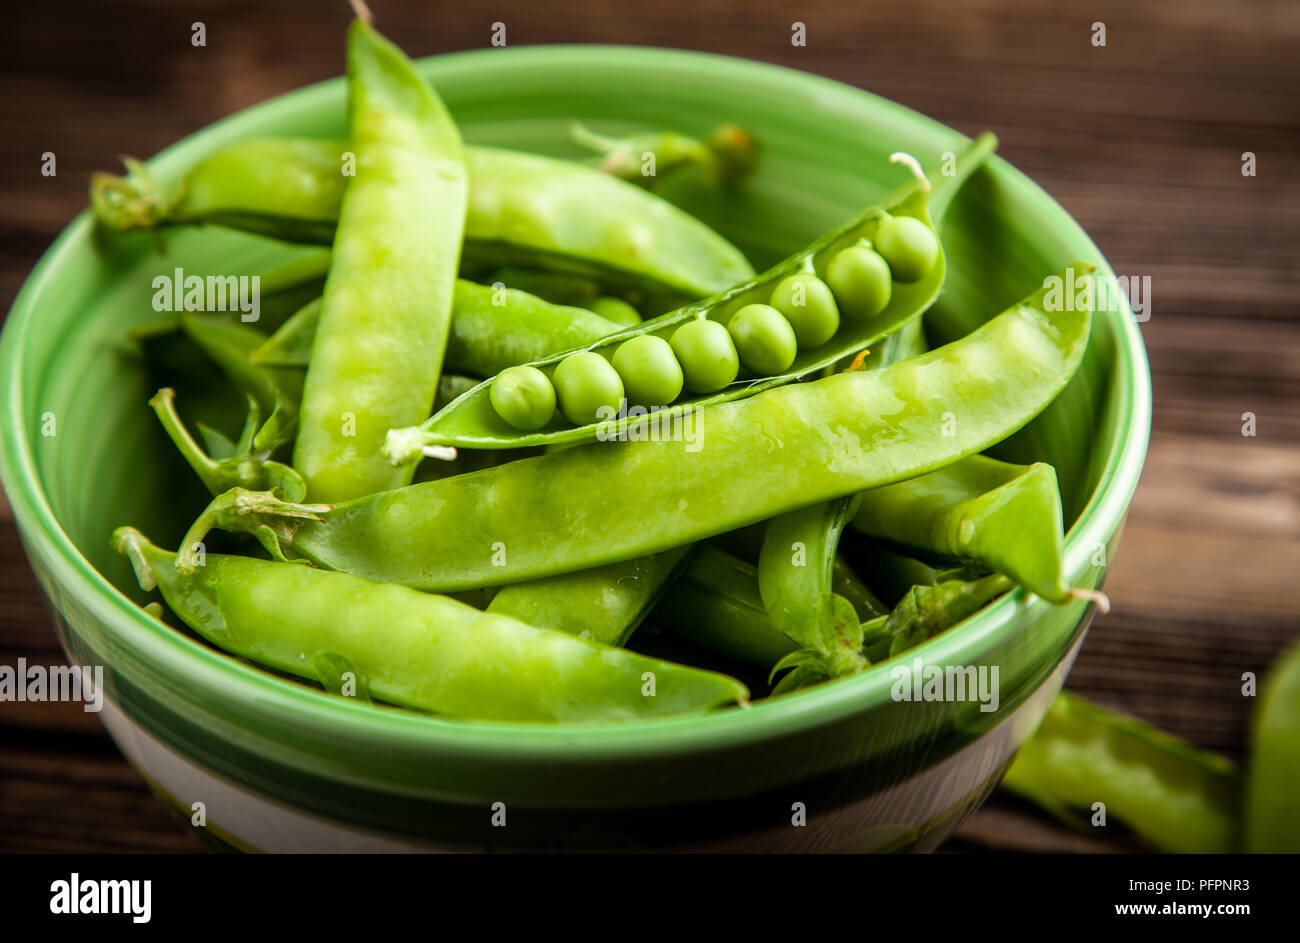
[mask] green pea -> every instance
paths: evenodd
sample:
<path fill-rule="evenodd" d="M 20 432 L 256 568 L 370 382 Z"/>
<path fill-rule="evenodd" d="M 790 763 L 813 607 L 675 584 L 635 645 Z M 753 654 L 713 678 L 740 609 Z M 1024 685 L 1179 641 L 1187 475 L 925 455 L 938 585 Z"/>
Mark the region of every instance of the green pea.
<path fill-rule="evenodd" d="M 811 274 L 802 273 L 786 277 L 774 289 L 768 302 L 784 315 L 792 326 L 800 349 L 815 348 L 830 340 L 838 330 L 840 319 L 839 310 L 830 287 L 821 279 Z"/>
<path fill-rule="evenodd" d="M 916 218 L 896 215 L 880 226 L 876 235 L 876 248 L 887 262 L 896 280 L 907 283 L 918 281 L 926 275 L 937 262 L 940 252 L 940 245 L 933 231 Z"/>
<path fill-rule="evenodd" d="M 887 307 L 892 296 L 892 285 L 890 268 L 883 256 L 868 245 L 857 245 L 842 250 L 833 257 L 826 271 L 826 279 L 845 316 L 860 319 L 870 317 L 880 313 Z"/>
<path fill-rule="evenodd" d="M 667 340 L 652 334 L 643 334 L 623 342 L 614 353 L 612 363 L 622 380 L 629 402 L 645 406 L 666 406 L 676 400 L 681 393 L 684 380 L 682 368 Z"/>
<path fill-rule="evenodd" d="M 767 304 L 750 304 L 742 307 L 731 317 L 727 328 L 736 346 L 742 362 L 749 370 L 762 375 L 775 375 L 787 370 L 794 361 L 798 348 L 795 332 L 790 323 L 779 310 Z"/>
<path fill-rule="evenodd" d="M 589 309 L 607 320 L 622 327 L 634 326 L 643 322 L 640 314 L 632 305 L 620 298 L 609 296 L 595 298 L 589 305 Z"/>
<path fill-rule="evenodd" d="M 617 371 L 605 358 L 591 351 L 583 351 L 571 355 L 561 362 L 554 372 L 553 379 L 561 413 L 574 425 L 586 425 L 602 419 L 612 418 L 612 414 L 603 416 L 598 412 L 604 406 L 617 412 L 624 394 L 623 384 Z"/>
<path fill-rule="evenodd" d="M 716 321 L 701 319 L 687 322 L 676 330 L 669 342 L 683 369 L 686 388 L 694 393 L 705 394 L 717 392 L 735 380 L 739 371 L 739 358 L 734 344 L 726 328 Z"/>
<path fill-rule="evenodd" d="M 556 410 L 556 392 L 550 381 L 542 371 L 530 366 L 513 366 L 502 371 L 494 380 L 490 389 L 490 398 L 493 406 L 500 417 L 512 427 L 525 431 L 535 431 L 549 423 Z"/>

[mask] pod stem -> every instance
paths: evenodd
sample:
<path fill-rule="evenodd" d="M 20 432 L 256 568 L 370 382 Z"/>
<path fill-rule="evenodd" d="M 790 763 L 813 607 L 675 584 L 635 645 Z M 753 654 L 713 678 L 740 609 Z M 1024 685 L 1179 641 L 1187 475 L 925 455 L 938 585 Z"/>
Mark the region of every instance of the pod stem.
<path fill-rule="evenodd" d="M 178 450 L 209 490 L 215 492 L 221 490 L 221 478 L 219 472 L 219 463 L 207 454 L 186 428 L 175 406 L 175 389 L 162 387 L 149 401 L 164 429 Z"/>
<path fill-rule="evenodd" d="M 284 545 L 291 543 L 298 526 L 295 522 L 303 520 L 320 521 L 320 516 L 334 507 L 326 504 L 307 505 L 285 501 L 270 492 L 261 492 L 235 487 L 216 497 L 200 515 L 186 534 L 177 553 L 176 566 L 181 572 L 192 573 L 198 564 L 198 548 L 209 532 L 217 529 L 251 533 L 274 558 L 283 562 L 293 562 L 284 554 Z"/>
<path fill-rule="evenodd" d="M 382 452 L 394 466 L 401 466 L 417 460 L 422 456 L 445 461 L 454 461 L 459 456 L 456 448 L 428 441 L 428 434 L 420 425 L 388 430 Z"/>
<path fill-rule="evenodd" d="M 90 194 L 95 217 L 100 223 L 114 230 L 125 231 L 137 228 L 153 229 L 166 220 L 171 201 L 143 163 L 128 156 L 122 156 L 122 160 L 128 171 L 123 177 L 97 171 L 92 176 Z"/>
<path fill-rule="evenodd" d="M 923 191 L 927 193 L 931 191 L 931 185 L 922 168 L 919 161 L 911 154 L 899 151 L 890 155 L 889 162 L 902 164 L 908 168 L 917 179 Z"/>
<path fill-rule="evenodd" d="M 351 6 L 356 17 L 362 21 L 367 26 L 373 26 L 373 14 L 364 0 L 349 0 Z"/>
<path fill-rule="evenodd" d="M 1103 615 L 1109 614 L 1111 606 L 1108 596 L 1103 591 L 1078 588 L 1069 588 L 1066 592 L 1067 597 L 1083 600 L 1094 604 Z"/>
<path fill-rule="evenodd" d="M 144 548 L 150 546 L 150 542 L 140 531 L 133 527 L 125 526 L 116 529 L 113 533 L 111 542 L 114 550 L 129 559 L 141 588 L 146 591 L 151 591 L 158 585 L 150 564 L 144 554 Z"/>

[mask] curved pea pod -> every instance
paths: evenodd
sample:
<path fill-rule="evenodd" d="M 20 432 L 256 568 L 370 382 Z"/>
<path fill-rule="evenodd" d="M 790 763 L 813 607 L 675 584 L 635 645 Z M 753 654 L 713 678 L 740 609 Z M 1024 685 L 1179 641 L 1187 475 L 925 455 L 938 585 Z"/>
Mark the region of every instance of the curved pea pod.
<path fill-rule="evenodd" d="M 481 285 L 458 279 L 453 292 L 451 326 L 443 362 L 446 370 L 480 377 L 493 375 L 508 367 L 526 363 L 561 349 L 588 343 L 620 330 L 619 326 L 584 308 L 552 304 L 523 291 Z M 309 361 L 320 311 L 319 299 L 303 307 L 251 355 L 254 363 L 304 369 Z"/>
<path fill-rule="evenodd" d="M 559 575 L 503 587 L 493 598 L 486 611 L 511 616 L 538 627 L 553 629 L 612 646 L 622 646 L 644 619 L 685 563 L 691 547 L 682 547 L 589 570 Z"/>
<path fill-rule="evenodd" d="M 860 620 L 865 622 L 887 613 L 888 609 L 848 563 L 838 554 L 832 562 L 831 573 L 831 590 L 849 601 L 857 613 Z"/>
<path fill-rule="evenodd" d="M 1272 667 L 1264 678 L 1251 726 L 1251 745 L 1245 804 L 1245 847 L 1247 851 L 1269 853 L 1300 853 L 1300 645 L 1293 644 Z"/>
<path fill-rule="evenodd" d="M 1163 851 L 1187 853 L 1222 853 L 1236 850 L 1241 787 L 1239 772 L 1233 763 L 1164 733 L 1140 720 L 1104 709 L 1077 696 L 1062 691 L 1034 735 L 1021 749 L 1002 780 L 1004 787 L 1035 802 L 1068 823 L 1086 828 L 1095 803 L 1104 802 L 1107 814 L 1123 822 L 1149 844 Z"/>
<path fill-rule="evenodd" d="M 174 554 L 154 546 L 134 528 L 119 528 L 114 535 L 114 547 L 130 558 L 143 589 L 158 587 L 174 613 L 213 645 L 261 665 L 338 688 L 340 667 L 352 671 L 354 682 L 377 700 L 466 719 L 510 721 L 607 722 L 700 711 L 747 700 L 745 686 L 728 676 L 661 661 L 526 624 L 507 616 L 481 612 L 455 600 L 306 567 L 239 556 L 207 555 L 202 566 L 181 571 Z"/>
<path fill-rule="evenodd" d="M 1071 589 L 1064 582 L 1062 513 L 1055 470 L 1044 462 L 1021 467 L 976 454 L 933 473 L 863 493 L 852 523 L 855 530 L 915 552 L 1002 572 L 1044 599 L 1059 603 L 1075 597 L 1092 599 L 1105 611 L 1109 608 L 1104 596 L 1094 591 Z"/>
<path fill-rule="evenodd" d="M 710 228 L 668 202 L 627 183 L 580 165 L 535 155 L 492 148 L 474 148 L 469 161 L 473 192 L 467 226 L 466 261 L 480 260 L 485 264 L 547 269 L 594 276 L 602 285 L 636 287 L 650 284 L 693 298 L 713 293 L 750 277 L 754 271 L 742 253 Z"/>
<path fill-rule="evenodd" d="M 679 297 L 696 298 L 715 293 L 751 276 L 754 271 L 740 251 L 708 227 L 661 198 L 590 167 L 521 152 L 470 145 L 466 150 L 469 188 L 462 262 L 471 273 L 505 265 L 544 269 L 592 277 L 611 288 L 654 289 Z M 90 192 L 97 220 L 112 229 L 153 228 L 164 225 L 215 224 L 298 242 L 332 244 L 347 177 L 343 172 L 345 157 L 355 149 L 345 140 L 266 138 L 234 142 L 197 163 L 179 182 L 159 184 L 139 161 L 129 161 L 127 177 L 95 174 Z"/>
<path fill-rule="evenodd" d="M 988 448 L 1041 412 L 1070 381 L 1087 345 L 1091 316 L 1087 309 L 1043 310 L 1044 288 L 951 345 L 876 371 L 842 373 L 702 410 L 695 441 L 631 440 L 564 449 L 465 475 L 411 486 L 325 508 L 304 510 L 264 496 L 233 492 L 217 499 L 194 527 L 197 534 L 212 526 L 256 532 L 271 551 L 368 577 L 442 592 L 511 583 L 618 562 L 695 542 L 807 505 L 921 475 Z M 1094 269 L 1087 263 L 1075 264 L 1076 280 Z"/>
<path fill-rule="evenodd" d="M 760 594 L 768 617 L 774 626 L 802 646 L 812 645 L 819 634 L 816 622 L 821 603 L 832 594 L 833 566 L 841 532 L 851 518 L 856 505 L 856 498 L 850 497 L 810 506 L 773 518 L 766 527 L 758 568 Z"/>
<path fill-rule="evenodd" d="M 723 292 L 643 322 L 584 348 L 611 360 L 620 343 L 646 333 L 669 341 L 678 328 L 692 320 L 707 319 L 726 324 L 736 312 L 750 304 L 766 304 L 777 284 L 790 275 L 809 272 L 824 278 L 831 259 L 843 249 L 874 240 L 881 226 L 894 217 L 912 217 L 934 232 L 927 205 L 930 184 L 923 178 L 886 204 L 868 209 L 770 269 Z M 945 279 L 946 263 L 940 245 L 936 261 L 919 281 L 894 283 L 888 305 L 874 316 L 842 322 L 833 337 L 816 347 L 800 349 L 789 368 L 775 375 L 759 375 L 746 371 L 717 393 L 685 394 L 658 412 L 658 422 L 671 425 L 692 411 L 745 398 L 817 373 L 887 336 L 921 314 L 936 300 Z M 422 423 L 416 430 L 396 429 L 386 445 L 386 453 L 397 464 L 418 458 L 420 446 L 454 446 L 468 448 L 504 448 L 615 439 L 627 436 L 632 425 L 647 421 L 636 416 L 610 415 L 584 425 L 571 425 L 560 415 L 539 430 L 525 433 L 509 425 L 493 408 L 490 397 L 492 381 L 488 380 Z M 966 148 L 959 166 L 971 168 L 996 145 L 994 137 L 986 133 Z M 535 362 L 534 366 L 551 378 L 559 364 L 576 350 L 569 350 Z"/>

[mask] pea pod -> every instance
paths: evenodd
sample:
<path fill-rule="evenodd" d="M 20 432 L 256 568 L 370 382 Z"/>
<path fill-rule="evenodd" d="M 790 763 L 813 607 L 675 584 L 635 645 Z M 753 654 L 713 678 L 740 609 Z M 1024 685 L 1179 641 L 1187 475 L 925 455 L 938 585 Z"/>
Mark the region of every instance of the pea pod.
<path fill-rule="evenodd" d="M 468 186 L 460 134 L 440 98 L 401 52 L 358 17 L 348 31 L 349 128 L 358 166 L 343 194 L 330 269 L 305 382 L 293 463 L 308 483 L 308 495 L 318 500 L 344 500 L 409 483 L 412 469 L 395 469 L 376 453 L 389 427 L 419 420 L 433 405 L 449 328 Z"/>
<path fill-rule="evenodd" d="M 697 546 L 684 571 L 666 589 L 655 610 L 656 619 L 684 638 L 717 653 L 769 669 L 783 657 L 799 647 L 788 636 L 775 628 L 763 605 L 755 566 L 707 543 Z M 852 604 L 860 621 L 868 621 L 887 612 L 871 591 L 842 559 L 837 557 L 832 564 L 832 590 Z"/>
<path fill-rule="evenodd" d="M 455 600 L 305 567 L 245 557 L 209 554 L 202 566 L 185 573 L 176 566 L 176 555 L 156 547 L 134 528 L 118 528 L 113 545 L 131 560 L 143 589 L 159 588 L 173 612 L 214 646 L 275 670 L 313 680 L 336 692 L 348 680 L 380 701 L 467 719 L 513 721 L 605 722 L 701 711 L 746 700 L 745 686 L 728 676 L 661 661 L 526 624 L 507 616 L 481 612 Z"/>
<path fill-rule="evenodd" d="M 638 440 L 565 449 L 457 477 L 419 484 L 330 507 L 288 505 L 271 497 L 234 491 L 217 499 L 195 525 L 194 535 L 213 526 L 255 532 L 272 553 L 303 558 L 327 568 L 437 591 L 506 584 L 623 561 L 691 543 L 800 507 L 927 473 L 996 443 L 1039 413 L 1064 388 L 1080 363 L 1089 336 L 1090 312 L 1075 307 L 1047 312 L 1042 289 L 961 339 L 934 352 L 875 371 L 842 373 L 813 382 L 785 386 L 701 412 L 703 448 L 683 442 Z M 1065 275 L 1086 279 L 1094 266 L 1077 262 Z M 939 434 L 955 419 L 952 436 Z M 630 495 L 639 513 L 627 513 Z"/>
<path fill-rule="evenodd" d="M 851 525 L 866 536 L 885 539 L 908 550 L 996 570 L 1050 601 L 1061 602 L 1074 597 L 1092 599 L 1104 610 L 1109 608 L 1104 596 L 1098 592 L 1067 587 L 1064 581 L 1062 511 L 1054 468 L 1043 463 L 1019 467 L 977 454 L 927 475 L 863 493 Z"/>
<path fill-rule="evenodd" d="M 834 589 L 833 567 L 842 531 L 856 511 L 860 497 L 850 496 L 800 509 L 773 519 L 768 523 L 760 552 L 758 569 L 761 596 L 773 624 L 801 646 L 812 646 L 816 638 L 834 638 L 828 627 L 815 625 L 818 614 L 833 613 L 835 609 L 821 603 Z M 926 347 L 919 317 L 884 340 L 879 349 L 863 359 L 862 368 L 877 368 L 923 353 Z"/>
<path fill-rule="evenodd" d="M 469 186 L 462 265 L 472 277 L 502 266 L 542 269 L 591 278 L 612 289 L 649 289 L 685 300 L 711 295 L 753 275 L 753 270 L 741 252 L 707 226 L 657 196 L 586 166 L 521 152 L 470 145 L 466 150 Z M 97 173 L 92 181 L 91 196 L 97 220 L 114 230 L 170 225 L 214 224 L 299 242 L 332 244 L 345 188 L 344 157 L 355 150 L 355 142 L 312 139 L 266 138 L 235 142 L 197 163 L 176 185 L 158 184 L 139 161 L 130 161 L 126 178 Z"/>
<path fill-rule="evenodd" d="M 859 640 L 861 660 L 833 659 L 815 640 L 804 650 L 773 624 L 759 594 L 759 572 L 754 566 L 705 544 L 656 608 L 656 619 L 692 642 L 723 655 L 777 671 L 794 667 L 777 688 L 781 693 L 861 670 L 894 656 L 953 627 L 1011 588 L 1010 581 L 998 574 L 970 581 L 942 577 L 935 585 L 913 588 L 891 612 L 858 609 L 856 615 L 861 621 L 852 635 Z"/>
<path fill-rule="evenodd" d="M 505 587 L 496 594 L 487 608 L 487 612 L 509 615 L 534 626 L 553 629 L 613 646 L 622 646 L 650 611 L 686 560 L 690 547 L 683 547 L 593 569 L 549 577 Z"/>
<path fill-rule="evenodd" d="M 592 278 L 558 272 L 507 267 L 502 267 L 495 270 L 482 280 L 486 283 L 500 283 L 536 296 L 554 304 L 589 308 L 601 294 L 601 286 Z"/>
<path fill-rule="evenodd" d="M 737 312 L 755 305 L 766 305 L 775 288 L 789 276 L 806 273 L 826 278 L 829 264 L 845 250 L 875 239 L 884 225 L 903 217 L 933 233 L 927 206 L 929 184 L 923 180 L 883 206 L 872 207 L 764 273 L 705 300 L 687 305 L 590 345 L 585 349 L 611 360 L 618 346 L 632 338 L 649 334 L 669 342 L 682 326 L 702 319 L 727 324 Z M 932 304 L 942 287 L 946 270 L 942 250 L 934 236 L 936 257 L 924 276 L 913 282 L 894 284 L 886 306 L 872 316 L 846 321 L 829 341 L 817 347 L 798 350 L 789 367 L 764 375 L 749 373 L 715 391 L 689 393 L 659 411 L 658 422 L 670 425 L 689 411 L 742 399 L 812 374 L 898 330 Z M 492 381 L 486 381 L 414 429 L 396 429 L 386 445 L 386 453 L 397 464 L 418 458 L 420 446 L 455 446 L 469 448 L 503 448 L 578 442 L 625 437 L 631 424 L 647 422 L 636 416 L 603 416 L 577 425 L 558 417 L 538 431 L 521 431 L 511 426 L 494 410 L 491 400 Z M 968 166 L 977 162 L 995 146 L 995 139 L 987 133 L 969 145 L 961 160 Z M 534 363 L 550 378 L 575 351 L 567 351 Z"/>
<path fill-rule="evenodd" d="M 831 595 L 833 576 L 832 571 L 841 532 L 852 516 L 857 499 L 849 497 L 809 506 L 774 518 L 767 524 L 758 569 L 760 594 L 769 619 L 774 626 L 801 646 L 810 646 L 821 633 L 815 623 L 821 602 Z"/>
<path fill-rule="evenodd" d="M 619 330 L 619 326 L 584 308 L 555 305 L 527 293 L 513 289 L 484 286 L 458 279 L 453 293 L 451 326 L 443 364 L 449 370 L 478 377 L 494 375 L 509 367 L 539 359 L 555 351 L 592 342 Z M 320 313 L 319 300 L 306 305 L 280 328 L 253 356 L 255 363 L 302 368 L 308 363 Z"/>
<path fill-rule="evenodd" d="M 753 135 L 733 123 L 720 125 L 704 141 L 673 131 L 641 133 L 620 138 L 599 134 L 576 122 L 571 127 L 571 135 L 577 143 L 601 155 L 600 170 L 643 187 L 652 188 L 659 181 L 686 168 L 699 167 L 712 187 L 730 188 L 752 173 L 757 157 L 757 143 Z"/>
<path fill-rule="evenodd" d="M 774 627 L 768 618 L 759 592 L 757 571 L 754 566 L 708 544 L 700 544 L 683 574 L 670 586 L 655 610 L 655 620 L 695 644 L 723 655 L 768 669 L 798 647 L 789 637 Z"/>
<path fill-rule="evenodd" d="M 1063 691 L 1049 710 L 1035 735 L 1022 747 L 1004 777 L 1003 785 L 1072 824 L 1086 826 L 1096 802 L 1104 803 L 1108 817 L 1113 815 L 1153 846 L 1166 852 L 1219 853 L 1235 851 L 1241 779 L 1234 763 L 1194 747 L 1136 719 L 1109 711 Z"/>
<path fill-rule="evenodd" d="M 1270 853 L 1300 853 L 1300 645 L 1293 644 L 1271 668 L 1264 678 L 1251 725 L 1251 750 L 1246 792 L 1244 842 L 1247 851 Z"/>

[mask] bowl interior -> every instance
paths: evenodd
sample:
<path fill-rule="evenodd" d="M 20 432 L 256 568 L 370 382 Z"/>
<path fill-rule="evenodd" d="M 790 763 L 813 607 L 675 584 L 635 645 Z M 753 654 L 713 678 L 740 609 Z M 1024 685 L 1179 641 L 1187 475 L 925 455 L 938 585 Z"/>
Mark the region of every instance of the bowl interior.
<path fill-rule="evenodd" d="M 137 648 L 235 692 L 291 700 L 314 693 L 214 654 L 192 639 L 177 637 L 130 608 L 118 592 L 144 601 L 127 565 L 108 548 L 109 533 L 118 524 L 134 523 L 162 544 L 174 543 L 206 498 L 175 455 L 145 403 L 156 387 L 121 333 L 159 318 L 151 306 L 152 278 L 180 267 L 188 273 L 255 274 L 302 251 L 264 239 L 216 229 L 169 231 L 163 255 L 146 236 L 103 238 L 83 215 L 47 254 L 14 305 L 3 343 L 4 426 L 1 470 L 28 546 L 60 598 L 91 608 L 125 647 Z M 742 247 L 760 269 L 889 193 L 905 180 L 905 171 L 887 161 L 891 151 L 907 150 L 931 167 L 963 140 L 955 131 L 890 102 L 827 80 L 756 63 L 685 52 L 614 47 L 523 47 L 440 56 L 421 64 L 454 112 L 466 140 L 574 158 L 585 156 L 569 139 L 568 125 L 575 118 L 606 133 L 665 127 L 702 135 L 723 121 L 736 121 L 755 132 L 763 147 L 757 176 L 738 194 L 718 194 L 687 178 L 667 193 Z M 1137 329 L 1126 309 L 1098 315 L 1084 368 L 1050 410 L 1001 447 L 1004 458 L 1049 461 L 1058 469 L 1070 533 L 1067 563 L 1076 581 L 1089 566 L 1094 547 L 1114 537 L 1141 469 L 1149 417 L 1149 382 Z M 977 174 L 950 209 L 944 230 L 951 272 L 943 298 L 926 320 L 932 340 L 956 337 L 1041 285 L 1044 276 L 1077 259 L 1090 259 L 1109 271 L 1095 246 L 1063 210 L 1007 163 L 996 159 Z M 272 135 L 340 136 L 344 133 L 343 84 L 335 80 L 265 103 L 184 140 L 150 163 L 161 176 L 176 176 L 195 159 L 233 139 Z M 888 697 L 888 680 L 867 676 L 731 715 L 649 722 L 685 728 L 723 724 L 761 725 L 821 711 L 861 710 Z M 1012 625 L 1012 614 L 1030 603 L 1019 593 L 994 605 L 952 634 L 928 643 L 934 656 L 975 663 L 972 653 Z M 446 726 L 442 721 L 315 697 L 307 703 L 314 712 L 368 712 L 376 724 Z"/>

